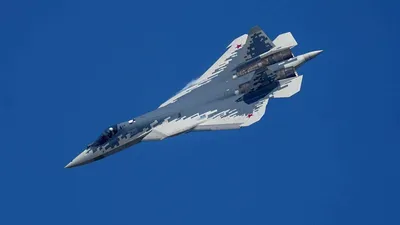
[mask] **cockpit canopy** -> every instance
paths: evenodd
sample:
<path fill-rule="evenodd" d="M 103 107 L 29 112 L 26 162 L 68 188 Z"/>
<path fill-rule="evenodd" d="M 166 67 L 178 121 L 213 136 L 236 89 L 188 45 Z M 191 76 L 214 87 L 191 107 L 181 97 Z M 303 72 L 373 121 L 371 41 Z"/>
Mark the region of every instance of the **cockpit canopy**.
<path fill-rule="evenodd" d="M 118 132 L 118 128 L 117 125 L 113 125 L 115 126 L 112 126 L 103 131 L 103 132 L 93 144 L 90 145 L 96 147 L 99 146 L 100 146 L 104 144 L 109 140 L 115 136 Z"/>

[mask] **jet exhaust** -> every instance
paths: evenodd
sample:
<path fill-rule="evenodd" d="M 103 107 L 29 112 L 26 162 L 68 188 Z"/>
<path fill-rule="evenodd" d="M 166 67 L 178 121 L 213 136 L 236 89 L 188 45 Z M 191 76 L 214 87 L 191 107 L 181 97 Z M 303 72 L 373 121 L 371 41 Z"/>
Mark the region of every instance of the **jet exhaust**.
<path fill-rule="evenodd" d="M 295 77 L 297 76 L 297 73 L 294 67 L 290 67 L 288 68 L 284 68 L 274 72 L 272 74 L 268 75 L 267 76 L 271 79 L 276 80 L 280 80 Z"/>

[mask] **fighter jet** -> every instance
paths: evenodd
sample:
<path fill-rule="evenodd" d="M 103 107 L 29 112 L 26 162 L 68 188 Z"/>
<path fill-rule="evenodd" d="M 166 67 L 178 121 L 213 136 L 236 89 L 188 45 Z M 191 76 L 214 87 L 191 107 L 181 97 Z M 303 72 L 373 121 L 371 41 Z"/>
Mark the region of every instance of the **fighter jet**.
<path fill-rule="evenodd" d="M 67 168 L 75 167 L 99 160 L 144 141 L 158 141 L 185 133 L 197 131 L 209 131 L 238 129 L 249 126 L 259 121 L 264 116 L 268 100 L 275 98 L 288 98 L 299 92 L 301 87 L 303 76 L 297 73 L 298 68 L 321 53 L 321 50 L 295 56 L 292 52 L 292 48 L 298 44 L 290 32 L 281 34 L 273 41 L 257 26 L 252 28 L 249 32 L 235 39 L 227 46 L 226 51 L 207 71 L 153 111 L 121 123 L 109 127 L 92 143 L 87 146 L 84 151 L 64 167 Z"/>

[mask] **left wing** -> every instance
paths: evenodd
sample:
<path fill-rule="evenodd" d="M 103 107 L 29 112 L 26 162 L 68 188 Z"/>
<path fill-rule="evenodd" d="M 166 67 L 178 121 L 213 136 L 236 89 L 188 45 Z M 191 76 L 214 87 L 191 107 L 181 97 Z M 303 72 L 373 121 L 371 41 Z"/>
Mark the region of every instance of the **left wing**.
<path fill-rule="evenodd" d="M 180 117 L 173 119 L 164 121 L 159 125 L 153 129 L 151 133 L 144 138 L 145 141 L 160 140 L 187 132 L 194 131 L 219 130 L 236 129 L 250 125 L 260 120 L 265 112 L 269 96 L 265 95 L 251 101 L 237 101 L 240 97 L 237 93 L 238 88 L 243 84 L 253 79 L 254 72 L 249 72 L 246 76 L 242 76 L 232 79 L 237 67 L 243 63 L 251 60 L 261 54 L 269 51 L 276 46 L 267 35 L 258 27 L 254 27 L 248 33 L 237 38 L 228 46 L 226 51 L 205 73 L 159 107 L 164 112 L 179 112 Z"/>
<path fill-rule="evenodd" d="M 231 73 L 231 70 L 238 64 L 243 61 L 244 54 L 239 55 L 239 51 L 244 47 L 242 46 L 246 44 L 247 34 L 246 34 L 239 37 L 234 40 L 229 44 L 225 53 L 200 77 L 190 83 L 174 96 L 159 106 L 159 107 L 163 107 L 172 103 L 176 102 L 179 98 L 204 85 L 212 81 L 212 79 L 227 73 Z"/>
<path fill-rule="evenodd" d="M 232 41 L 227 47 L 226 51 L 204 74 L 194 81 L 191 82 L 179 92 L 174 96 L 159 106 L 159 107 L 163 107 L 170 104 L 178 101 L 178 99 L 186 95 L 196 89 L 208 83 L 217 78 L 219 78 L 222 80 L 231 78 L 233 71 L 236 67 L 242 63 L 250 60 L 250 59 L 270 50 L 276 46 L 267 35 L 263 32 L 259 26 L 255 26 L 248 33 L 241 36 Z"/>

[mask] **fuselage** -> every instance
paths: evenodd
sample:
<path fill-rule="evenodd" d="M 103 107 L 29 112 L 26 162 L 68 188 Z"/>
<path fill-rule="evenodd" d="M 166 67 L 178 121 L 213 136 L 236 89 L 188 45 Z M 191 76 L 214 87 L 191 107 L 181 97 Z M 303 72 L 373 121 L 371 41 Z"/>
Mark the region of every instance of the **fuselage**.
<path fill-rule="evenodd" d="M 298 76 L 296 69 L 307 61 L 318 55 L 322 51 L 316 51 L 295 57 L 285 49 L 270 55 L 263 54 L 248 62 L 235 67 L 229 80 L 225 77 L 217 77 L 211 82 L 200 87 L 192 89 L 188 88 L 181 91 L 186 92 L 179 98 L 179 102 L 173 102 L 143 115 L 109 127 L 92 143 L 65 167 L 68 168 L 79 166 L 98 160 L 123 150 L 142 141 L 152 141 L 159 140 L 192 131 L 197 126 L 207 121 L 208 117 L 215 114 L 219 110 L 211 110 L 217 108 L 221 111 L 225 109 L 220 107 L 214 107 L 221 102 L 232 98 L 232 103 L 243 104 L 253 104 L 261 99 L 266 98 L 273 92 L 285 87 L 282 82 L 286 79 Z M 220 91 L 209 93 L 203 90 L 220 90 Z M 229 111 L 229 105 L 225 108 Z M 231 89 L 232 86 L 237 88 Z"/>
<path fill-rule="evenodd" d="M 87 148 L 65 167 L 69 168 L 86 164 L 91 162 L 96 161 L 113 154 L 125 149 L 142 141 L 144 137 L 150 133 L 154 127 L 155 127 L 166 120 L 172 120 L 180 118 L 180 113 L 169 109 L 173 107 L 167 107 L 165 108 L 159 108 L 141 116 L 109 127 L 101 134 L 97 140 L 87 146 Z"/>

